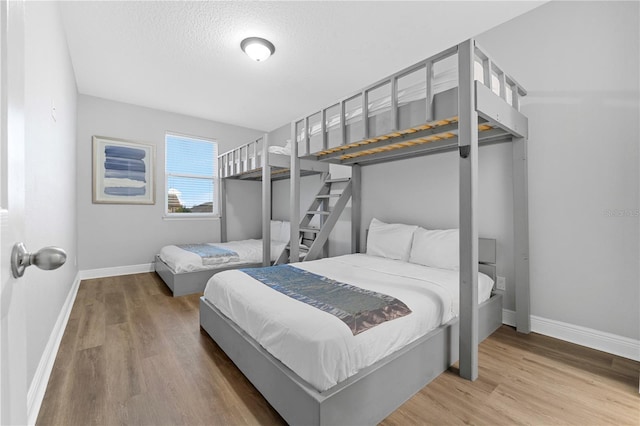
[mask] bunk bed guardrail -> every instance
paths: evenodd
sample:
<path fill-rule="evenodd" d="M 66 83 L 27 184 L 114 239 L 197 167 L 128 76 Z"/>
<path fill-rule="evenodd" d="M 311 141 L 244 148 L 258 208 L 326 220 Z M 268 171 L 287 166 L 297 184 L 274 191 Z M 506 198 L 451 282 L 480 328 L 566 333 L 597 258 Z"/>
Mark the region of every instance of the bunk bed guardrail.
<path fill-rule="evenodd" d="M 457 145 L 458 124 L 457 107 L 457 96 L 458 68 L 457 63 L 458 45 L 400 71 L 338 101 L 319 111 L 295 120 L 293 124 L 299 157 L 342 164 L 350 164 L 376 161 L 394 156 L 414 156 L 427 151 L 454 149 Z M 526 90 L 474 42 L 474 69 L 477 94 L 477 107 L 480 117 L 478 129 L 481 143 L 499 141 L 506 136 L 526 137 L 527 120 L 520 112 L 520 98 L 526 95 Z"/>
<path fill-rule="evenodd" d="M 270 147 L 267 134 L 266 134 L 250 142 L 218 155 L 218 167 L 220 179 L 231 178 L 254 180 L 260 180 L 266 178 L 270 180 L 289 178 L 291 150 L 277 145 Z M 328 166 L 312 159 L 301 160 L 301 169 L 302 175 L 308 175 L 328 172 Z"/>
<path fill-rule="evenodd" d="M 270 171 L 272 175 L 287 172 L 289 167 L 288 157 L 281 154 L 272 155 L 269 151 L 267 136 L 263 135 L 255 140 L 237 147 L 219 155 L 218 160 L 219 174 L 220 178 L 237 177 L 241 178 L 242 176 L 251 172 L 262 168 L 267 164 L 278 169 Z"/>

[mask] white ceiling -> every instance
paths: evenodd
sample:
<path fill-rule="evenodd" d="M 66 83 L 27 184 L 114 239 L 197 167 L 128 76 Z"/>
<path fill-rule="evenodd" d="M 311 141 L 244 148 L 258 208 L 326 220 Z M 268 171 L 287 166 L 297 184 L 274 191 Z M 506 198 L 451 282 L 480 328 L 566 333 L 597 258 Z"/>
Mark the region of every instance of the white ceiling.
<path fill-rule="evenodd" d="M 311 113 L 371 83 L 536 7 L 545 2 L 506 1 L 488 2 L 481 1 L 341 2 L 165 2 L 161 1 L 121 2 L 78 1 L 62 3 L 62 15 L 79 93 L 266 131 L 270 131 L 306 114 Z M 265 37 L 277 46 L 275 54 L 265 62 L 252 62 L 240 49 L 240 41 L 249 36 Z"/>

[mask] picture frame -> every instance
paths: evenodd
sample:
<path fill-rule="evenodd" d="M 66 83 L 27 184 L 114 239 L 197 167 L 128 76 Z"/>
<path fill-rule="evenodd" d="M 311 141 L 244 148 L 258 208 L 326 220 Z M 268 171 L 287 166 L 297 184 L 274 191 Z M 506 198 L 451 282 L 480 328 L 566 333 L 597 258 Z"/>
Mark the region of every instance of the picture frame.
<path fill-rule="evenodd" d="M 93 148 L 93 204 L 155 204 L 155 145 L 147 144 L 127 140 L 100 136 L 92 136 Z"/>

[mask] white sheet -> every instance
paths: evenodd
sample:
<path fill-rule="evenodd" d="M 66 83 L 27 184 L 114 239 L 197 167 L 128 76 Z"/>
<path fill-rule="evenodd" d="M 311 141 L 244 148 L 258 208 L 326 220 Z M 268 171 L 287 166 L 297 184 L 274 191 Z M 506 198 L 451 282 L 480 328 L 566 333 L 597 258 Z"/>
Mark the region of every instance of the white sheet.
<path fill-rule="evenodd" d="M 411 314 L 383 323 L 355 336 L 343 322 L 332 315 L 286 296 L 237 270 L 220 272 L 210 279 L 204 293 L 205 298 L 231 319 L 272 354 L 319 391 L 325 390 L 426 334 L 433 329 L 457 316 L 459 309 L 459 287 L 457 271 L 435 269 L 406 262 L 361 254 L 354 254 L 308 262 L 292 264 L 296 267 L 340 281 L 392 296 L 402 301 L 412 310 Z M 479 274 L 479 302 L 489 298 L 493 282 L 487 275 Z"/>
<path fill-rule="evenodd" d="M 287 155 L 291 155 L 291 149 L 290 147 L 282 146 L 269 146 L 268 149 L 269 152 L 272 153 Z"/>
<path fill-rule="evenodd" d="M 268 147 L 268 151 L 272 153 L 282 154 L 287 155 L 291 155 L 291 140 L 287 139 L 287 140 L 284 146 L 275 145 L 271 146 Z"/>
<path fill-rule="evenodd" d="M 262 239 L 250 239 L 223 243 L 212 243 L 213 245 L 228 249 L 237 253 L 239 257 L 239 261 L 230 261 L 227 259 L 221 263 L 212 265 L 204 265 L 200 256 L 192 252 L 180 248 L 174 245 L 164 246 L 159 253 L 161 259 L 176 273 L 190 272 L 208 269 L 215 269 L 223 265 L 228 266 L 262 262 Z M 287 243 L 271 241 L 271 261 L 275 261 L 282 251 Z"/>

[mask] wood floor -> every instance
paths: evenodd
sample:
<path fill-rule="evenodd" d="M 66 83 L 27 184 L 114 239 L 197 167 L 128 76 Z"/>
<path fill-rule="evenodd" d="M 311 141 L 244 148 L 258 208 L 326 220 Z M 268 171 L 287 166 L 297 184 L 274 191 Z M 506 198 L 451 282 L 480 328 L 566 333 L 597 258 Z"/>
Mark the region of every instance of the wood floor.
<path fill-rule="evenodd" d="M 282 419 L 250 384 L 205 332 L 199 330 L 198 295 L 173 298 L 161 280 L 153 273 L 88 280 L 82 282 L 63 338 L 38 419 L 38 425 L 195 425 L 285 424 Z M 511 327 L 504 326 L 479 346 L 480 378 L 473 383 L 458 378 L 454 367 L 440 376 L 383 421 L 383 425 L 434 424 L 546 425 L 561 424 L 598 425 L 640 425 L 640 396 L 638 392 L 639 363 L 539 335 L 518 335 Z"/>

